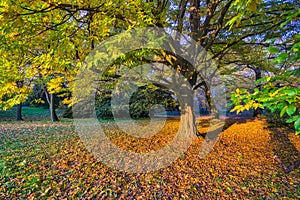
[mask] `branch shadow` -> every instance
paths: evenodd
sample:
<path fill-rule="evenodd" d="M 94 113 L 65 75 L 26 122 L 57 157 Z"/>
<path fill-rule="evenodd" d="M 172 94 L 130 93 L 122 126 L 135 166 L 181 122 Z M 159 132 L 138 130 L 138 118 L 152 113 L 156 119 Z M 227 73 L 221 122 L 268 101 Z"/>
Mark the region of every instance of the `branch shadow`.
<path fill-rule="evenodd" d="M 292 130 L 285 128 L 267 128 L 271 131 L 270 138 L 270 145 L 274 154 L 274 159 L 281 164 L 285 173 L 289 173 L 291 169 L 288 168 L 300 161 L 300 153 L 299 151 L 291 141 L 288 136 L 288 134 L 294 134 Z M 292 170 L 296 171 L 294 172 L 300 172 L 299 168 L 296 168 Z"/>
<path fill-rule="evenodd" d="M 215 129 L 212 129 L 212 130 L 208 132 L 208 127 L 212 124 L 211 121 L 213 119 L 198 119 L 196 124 L 198 128 L 199 133 L 199 137 L 200 136 L 204 138 L 207 136 L 205 135 L 211 135 L 210 133 L 215 132 L 221 133 L 229 128 L 233 125 L 236 124 L 240 124 L 249 122 L 257 120 L 255 119 L 257 118 L 241 117 L 233 117 L 229 118 L 226 118 L 224 122 L 224 125 Z M 201 129 L 202 127 L 202 131 Z M 211 134 L 213 135 L 215 134 Z"/>

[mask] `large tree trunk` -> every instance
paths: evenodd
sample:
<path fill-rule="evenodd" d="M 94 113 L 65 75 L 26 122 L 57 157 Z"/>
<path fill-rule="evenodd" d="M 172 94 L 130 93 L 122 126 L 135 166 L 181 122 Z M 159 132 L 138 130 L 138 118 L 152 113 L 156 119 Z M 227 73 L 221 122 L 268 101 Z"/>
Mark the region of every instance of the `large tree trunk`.
<path fill-rule="evenodd" d="M 194 91 L 189 88 L 185 88 L 187 89 L 182 90 L 180 97 L 178 99 L 180 103 L 180 114 L 181 112 L 180 121 L 181 123 L 179 132 L 180 130 L 186 138 L 194 138 L 195 136 L 199 136 L 199 133 L 197 129 L 196 122 L 196 118 L 194 112 L 194 103 L 193 99 L 194 95 Z"/>
<path fill-rule="evenodd" d="M 51 94 L 47 92 L 49 91 L 45 91 L 46 98 L 48 102 L 49 106 L 49 108 L 51 120 L 53 122 L 59 121 L 59 120 L 56 113 L 55 109 L 54 100 L 54 94 Z"/>
<path fill-rule="evenodd" d="M 17 120 L 23 120 L 22 115 L 22 103 L 21 103 L 17 105 Z"/>
<path fill-rule="evenodd" d="M 199 136 L 199 132 L 198 132 L 196 124 L 196 119 L 193 110 L 193 106 L 189 105 L 183 107 L 181 111 L 181 116 L 180 118 L 181 122 L 180 131 L 184 131 L 185 132 L 185 136 L 190 138 L 191 137 Z"/>

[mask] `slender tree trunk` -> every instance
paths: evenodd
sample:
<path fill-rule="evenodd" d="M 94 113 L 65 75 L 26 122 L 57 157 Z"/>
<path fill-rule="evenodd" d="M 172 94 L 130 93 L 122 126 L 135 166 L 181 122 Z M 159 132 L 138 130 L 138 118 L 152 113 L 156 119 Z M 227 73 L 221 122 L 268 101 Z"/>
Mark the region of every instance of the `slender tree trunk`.
<path fill-rule="evenodd" d="M 255 73 L 255 79 L 256 81 L 262 78 L 262 76 L 261 69 L 254 67 L 252 67 L 248 65 L 248 67 L 254 71 Z M 258 115 L 262 114 L 262 111 L 264 111 L 260 108 L 256 108 L 258 109 L 255 109 L 253 113 L 253 117 L 257 117 Z M 256 88 L 258 88 L 260 91 L 262 86 L 261 85 L 261 84 L 257 85 Z"/>
<path fill-rule="evenodd" d="M 206 86 L 205 89 L 205 97 L 207 101 L 208 105 L 208 111 L 210 115 L 212 112 L 212 101 L 210 91 Z"/>
<path fill-rule="evenodd" d="M 215 118 L 219 118 L 219 113 L 216 107 L 215 106 L 212 101 L 211 94 L 210 90 L 206 84 L 204 84 L 205 86 L 205 90 L 204 88 L 205 94 L 205 96 L 208 104 L 209 110 L 209 114 L 215 117 Z"/>
<path fill-rule="evenodd" d="M 21 103 L 17 105 L 17 120 L 23 121 L 21 120 L 23 120 L 22 115 L 22 103 Z"/>
<path fill-rule="evenodd" d="M 59 120 L 56 113 L 55 109 L 54 100 L 54 94 L 51 94 L 47 92 L 49 91 L 45 91 L 46 98 L 48 102 L 49 106 L 49 108 L 51 120 L 53 122 L 59 121 Z"/>
<path fill-rule="evenodd" d="M 258 109 L 254 109 L 253 113 L 253 117 L 259 117 L 257 116 L 263 113 L 261 108 L 256 108 Z"/>
<path fill-rule="evenodd" d="M 20 102 L 17 106 L 17 120 L 23 120 L 22 115 L 22 102 Z M 19 89 L 21 89 L 23 87 L 24 83 L 24 81 L 22 80 L 18 80 L 20 81 L 16 81 L 16 84 Z"/>
<path fill-rule="evenodd" d="M 50 94 L 50 102 L 49 106 L 51 119 L 53 123 L 54 122 L 59 121 L 59 120 L 56 113 L 55 109 L 54 100 L 54 95 L 52 94 Z"/>

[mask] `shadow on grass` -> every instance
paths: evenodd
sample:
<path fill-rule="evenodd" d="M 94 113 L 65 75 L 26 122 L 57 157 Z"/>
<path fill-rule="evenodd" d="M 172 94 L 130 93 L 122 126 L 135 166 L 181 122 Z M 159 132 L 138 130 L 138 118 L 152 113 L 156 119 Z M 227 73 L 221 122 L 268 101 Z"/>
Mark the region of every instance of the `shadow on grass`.
<path fill-rule="evenodd" d="M 299 151 L 291 141 L 288 136 L 288 134 L 293 134 L 289 129 L 285 128 L 268 128 L 271 132 L 270 136 L 271 138 L 270 142 L 273 149 L 272 149 L 274 153 L 274 158 L 282 167 L 285 173 L 288 173 L 294 170 L 300 170 L 296 168 L 298 168 L 300 164 L 300 153 Z"/>
<path fill-rule="evenodd" d="M 288 136 L 290 134 L 294 134 L 292 130 L 288 126 L 283 124 L 277 125 L 272 121 L 266 121 L 268 127 L 267 128 L 270 132 L 270 147 L 271 147 L 270 151 L 274 151 L 274 161 L 281 165 L 281 167 L 285 173 L 289 173 L 292 171 L 298 170 L 298 168 L 300 165 L 300 152 L 291 141 Z M 252 118 L 227 118 L 223 127 L 221 131 L 224 131 L 230 127 L 235 124 L 239 124 L 256 121 L 262 119 Z M 209 120 L 202 120 L 198 122 L 198 126 L 203 126 L 207 127 L 211 124 Z M 201 136 L 205 137 L 207 133 L 201 133 Z"/>
<path fill-rule="evenodd" d="M 203 138 L 207 136 L 205 135 L 210 135 L 210 133 L 215 132 L 220 133 L 231 127 L 232 125 L 237 124 L 246 123 L 251 121 L 255 121 L 257 119 L 253 118 L 240 117 L 237 117 L 233 118 L 226 118 L 223 126 L 216 126 L 215 130 L 212 126 L 213 126 L 214 122 L 211 122 L 212 119 L 198 119 L 196 124 L 198 128 L 199 134 L 199 136 L 203 137 Z M 208 127 L 210 127 L 210 131 L 208 131 Z M 211 134 L 214 135 L 216 134 Z M 218 123 L 217 121 L 216 123 Z"/>

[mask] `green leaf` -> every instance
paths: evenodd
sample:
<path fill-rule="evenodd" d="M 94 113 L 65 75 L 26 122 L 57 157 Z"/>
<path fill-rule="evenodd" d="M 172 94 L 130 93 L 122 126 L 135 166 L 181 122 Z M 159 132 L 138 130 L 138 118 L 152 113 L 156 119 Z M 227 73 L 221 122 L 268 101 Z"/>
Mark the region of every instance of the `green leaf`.
<path fill-rule="evenodd" d="M 282 110 L 286 105 L 286 103 L 284 102 L 280 102 L 277 106 L 278 111 L 279 110 Z"/>
<path fill-rule="evenodd" d="M 288 107 L 286 106 L 281 110 L 280 115 L 281 118 L 285 113 Z"/>
<path fill-rule="evenodd" d="M 296 100 L 296 96 L 295 96 L 291 98 L 286 101 L 290 104 L 293 104 Z"/>
<path fill-rule="evenodd" d="M 296 106 L 292 104 L 291 106 L 290 104 L 286 110 L 287 114 L 290 116 L 294 114 L 296 110 Z"/>
<path fill-rule="evenodd" d="M 274 47 L 269 47 L 267 50 L 271 53 L 273 54 L 281 52 L 276 48 Z"/>
<path fill-rule="evenodd" d="M 300 68 L 298 69 L 296 69 L 292 71 L 292 74 L 296 76 L 299 75 L 300 75 Z"/>
<path fill-rule="evenodd" d="M 281 54 L 274 60 L 278 63 L 284 63 L 282 62 L 286 61 L 287 57 L 288 59 L 288 54 L 287 53 L 283 53 Z"/>
<path fill-rule="evenodd" d="M 255 81 L 255 84 L 257 84 L 268 81 L 269 77 L 267 76 L 262 78 L 261 78 Z"/>
<path fill-rule="evenodd" d="M 273 105 L 267 106 L 264 107 L 268 107 L 271 111 L 271 113 L 274 113 L 277 109 L 276 105 L 274 103 Z"/>
<path fill-rule="evenodd" d="M 230 25 L 230 29 L 232 29 L 232 28 L 235 24 L 238 25 L 239 24 L 241 20 L 244 15 L 244 12 L 242 12 L 240 13 L 229 20 L 226 24 L 227 25 L 225 26 Z"/>
<path fill-rule="evenodd" d="M 300 117 L 298 114 L 299 118 L 297 120 L 294 124 L 295 130 L 296 130 L 296 134 L 299 134 L 300 132 Z"/>
<path fill-rule="evenodd" d="M 288 95 L 289 96 L 294 96 L 296 93 L 296 89 L 285 89 L 287 90 L 283 90 L 282 93 L 284 93 Z"/>
<path fill-rule="evenodd" d="M 294 12 L 286 17 L 287 20 L 291 20 L 295 18 L 297 18 L 300 13 L 300 9 L 298 9 L 298 12 Z"/>
<path fill-rule="evenodd" d="M 300 115 L 297 115 L 293 116 L 293 117 L 286 120 L 287 123 L 289 123 L 297 121 L 300 117 Z"/>

